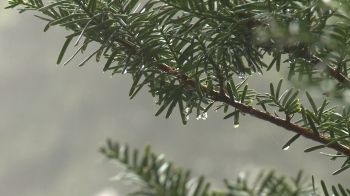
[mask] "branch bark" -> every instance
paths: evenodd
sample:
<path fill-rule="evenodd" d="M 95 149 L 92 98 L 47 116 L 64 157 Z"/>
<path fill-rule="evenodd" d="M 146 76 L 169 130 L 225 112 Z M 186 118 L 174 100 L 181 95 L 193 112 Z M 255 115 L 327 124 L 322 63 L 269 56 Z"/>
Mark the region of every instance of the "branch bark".
<path fill-rule="evenodd" d="M 324 65 L 325 65 L 325 67 L 324 71 L 335 79 L 339 82 L 343 84 L 346 88 L 350 89 L 350 80 L 339 72 L 339 70 L 335 69 L 329 65 L 328 65 L 321 59 L 315 56 L 313 56 L 313 58 L 315 62 L 315 66 L 316 66 L 320 63 Z M 321 67 L 323 67 L 322 65 Z"/>
<path fill-rule="evenodd" d="M 231 99 L 225 94 L 222 84 L 221 83 L 219 91 L 211 90 L 210 95 L 212 100 L 225 103 L 239 110 L 240 112 L 247 113 L 259 119 L 264 120 L 290 131 L 300 134 L 307 138 L 322 144 L 339 152 L 345 155 L 350 156 L 350 148 L 339 143 L 334 143 L 326 145 L 332 141 L 328 139 L 321 135 L 320 136 L 313 134 L 315 133 L 311 130 L 292 123 L 289 119 L 283 119 L 272 115 L 254 108 L 252 106 L 246 105 Z M 306 59 L 313 59 L 312 63 L 316 66 L 317 64 L 322 63 L 326 66 L 324 71 L 333 77 L 338 81 L 348 88 L 350 88 L 350 81 L 344 76 L 335 69 L 328 65 L 319 58 L 310 54 L 309 51 L 304 51 L 301 57 L 305 57 L 305 54 L 308 58 Z M 180 72 L 175 70 L 171 67 L 165 64 L 157 64 L 156 67 L 166 73 L 177 76 L 180 82 L 184 85 L 188 85 L 194 88 L 196 87 L 195 79 L 189 79 L 188 75 L 180 73 Z M 131 50 L 133 47 L 123 40 L 117 40 L 120 44 L 126 48 L 126 50 Z M 201 83 L 201 87 L 204 92 L 206 92 L 207 87 Z M 136 53 L 142 58 L 142 55 L 138 54 L 138 50 Z"/>
<path fill-rule="evenodd" d="M 241 112 L 249 114 L 259 119 L 269 122 L 285 129 L 293 132 L 298 133 L 307 138 L 327 146 L 329 148 L 331 148 L 345 155 L 350 156 L 350 148 L 341 144 L 337 143 L 333 143 L 330 145 L 326 145 L 332 141 L 322 136 L 318 136 L 314 134 L 312 130 L 302 127 L 296 124 L 292 123 L 286 119 L 280 118 L 254 108 L 251 106 L 243 104 L 231 99 L 225 94 L 224 96 L 220 94 L 220 92 L 211 89 L 210 95 L 212 100 L 225 103 L 237 109 Z M 180 74 L 180 72 L 173 70 L 170 66 L 163 64 L 157 64 L 156 67 L 161 70 L 167 73 L 171 73 L 177 75 L 181 83 L 185 85 L 189 85 L 194 88 L 196 84 L 194 79 L 188 79 L 188 76 L 185 74 Z M 207 88 L 205 85 L 200 85 L 205 93 Z"/>

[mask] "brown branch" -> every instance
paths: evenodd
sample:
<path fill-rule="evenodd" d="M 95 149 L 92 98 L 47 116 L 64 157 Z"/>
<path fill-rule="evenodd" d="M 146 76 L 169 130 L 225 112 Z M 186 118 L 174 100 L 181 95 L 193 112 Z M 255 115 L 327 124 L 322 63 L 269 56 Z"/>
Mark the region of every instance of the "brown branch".
<path fill-rule="evenodd" d="M 287 120 L 289 119 L 284 119 L 274 116 L 273 116 L 268 113 L 259 110 L 252 107 L 235 101 L 229 98 L 226 94 L 222 96 L 219 91 L 211 90 L 210 95 L 212 100 L 222 102 L 227 104 L 239 110 L 240 112 L 247 113 L 255 117 L 269 122 L 290 131 L 303 135 L 304 137 L 325 145 L 331 142 L 330 140 L 322 136 L 318 136 L 314 134 L 312 130 L 308 129 L 292 123 Z M 177 71 L 174 71 L 171 67 L 164 64 L 157 64 L 156 67 L 161 70 L 167 73 L 171 73 L 177 75 L 181 83 L 185 85 L 189 85 L 195 88 L 195 79 L 188 79 L 188 76 L 185 74 L 181 74 Z M 333 149 L 345 155 L 350 156 L 350 148 L 339 143 L 333 143 L 333 144 L 326 146 Z M 206 91 L 207 87 L 205 85 L 201 84 L 203 91 Z"/>
<path fill-rule="evenodd" d="M 290 53 L 293 51 L 297 50 L 297 57 L 306 59 L 311 60 L 312 60 L 311 64 L 315 67 L 319 67 L 320 68 L 326 73 L 335 79 L 340 83 L 344 85 L 345 88 L 350 89 L 350 81 L 347 77 L 340 73 L 341 72 L 337 69 L 336 69 L 329 65 L 321 59 L 310 52 L 308 44 L 304 43 L 299 43 L 298 46 L 295 45 L 289 46 L 291 45 L 286 45 L 282 47 L 283 49 L 283 53 Z M 258 19 L 254 19 L 246 23 L 247 27 L 252 31 L 251 29 L 255 26 L 260 25 L 267 26 L 262 21 Z M 268 43 L 263 45 L 259 44 L 253 44 L 257 47 L 260 47 L 267 51 L 271 48 L 273 47 L 271 42 Z M 300 50 L 297 49 L 299 45 L 300 46 L 302 46 Z"/>
<path fill-rule="evenodd" d="M 339 70 L 335 69 L 332 67 L 328 65 L 321 59 L 315 56 L 313 56 L 314 64 L 315 66 L 319 66 L 316 64 L 321 64 L 320 68 L 321 67 L 323 67 L 322 65 L 326 66 L 325 67 L 324 71 L 328 74 L 334 78 L 339 82 L 343 84 L 345 87 L 350 89 L 350 80 L 339 72 Z"/>
<path fill-rule="evenodd" d="M 269 122 L 290 131 L 301 134 L 302 135 L 307 138 L 320 143 L 326 145 L 331 142 L 329 139 L 315 135 L 312 130 L 305 128 L 287 121 L 287 120 L 282 119 L 256 109 L 250 106 L 248 106 L 230 99 L 228 96 L 225 96 L 223 100 L 219 100 L 221 101 L 228 104 L 242 112 L 247 113 L 255 117 Z M 339 152 L 343 153 L 345 155 L 350 156 L 350 148 L 343 145 L 339 143 L 333 143 L 333 144 L 326 146 L 328 147 L 338 151 Z"/>
<path fill-rule="evenodd" d="M 219 91 L 211 90 L 209 94 L 212 100 L 222 102 L 227 104 L 239 110 L 240 112 L 247 113 L 255 117 L 269 122 L 290 131 L 303 135 L 304 137 L 320 143 L 326 145 L 331 142 L 331 141 L 323 136 L 319 136 L 314 134 L 312 130 L 302 127 L 296 124 L 291 123 L 289 118 L 285 119 L 273 116 L 268 113 L 256 109 L 251 106 L 243 104 L 229 98 L 225 93 L 221 81 Z M 163 71 L 163 72 L 177 76 L 177 77 L 182 84 L 190 86 L 194 88 L 196 87 L 195 79 L 189 79 L 188 75 L 180 73 L 180 72 L 175 70 L 171 67 L 165 64 L 156 64 L 156 68 Z M 346 85 L 350 86 L 350 81 L 330 66 L 327 66 L 326 69 L 327 73 L 328 73 L 339 81 Z M 327 146 L 345 155 L 350 156 L 350 148 L 341 144 L 337 142 Z M 128 50 L 132 49 L 132 47 L 127 41 L 121 40 L 116 40 Z M 313 56 L 313 59 L 317 60 L 317 63 L 325 63 L 317 57 Z M 201 89 L 205 92 L 208 86 L 201 84 Z M 141 56 L 140 54 L 137 55 Z M 156 59 L 153 60 L 156 61 Z"/>
<path fill-rule="evenodd" d="M 344 85 L 345 88 L 350 89 L 350 81 L 347 77 L 340 73 L 340 71 L 336 69 L 329 65 L 317 56 L 310 54 L 310 51 L 305 47 L 304 47 L 297 53 L 297 57 L 306 59 L 311 60 L 310 64 L 314 66 L 313 67 L 323 71 L 335 79 L 340 83 Z M 283 53 L 290 53 L 294 50 L 296 46 L 284 46 L 283 49 Z M 260 47 L 267 51 L 268 47 L 265 46 L 256 44 L 255 47 Z M 270 46 L 269 46 L 270 49 L 272 47 Z"/>

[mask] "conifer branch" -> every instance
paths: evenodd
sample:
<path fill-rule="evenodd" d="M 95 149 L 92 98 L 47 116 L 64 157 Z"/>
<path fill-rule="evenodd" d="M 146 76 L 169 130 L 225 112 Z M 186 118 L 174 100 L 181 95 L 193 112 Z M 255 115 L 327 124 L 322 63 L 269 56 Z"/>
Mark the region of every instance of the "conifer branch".
<path fill-rule="evenodd" d="M 350 157 L 350 144 L 349 129 L 350 107 L 344 108 L 342 114 L 334 113 L 334 107 L 326 109 L 329 102 L 326 98 L 322 105 L 317 107 L 310 94 L 305 92 L 312 108 L 305 108 L 297 98 L 300 90 L 289 89 L 281 94 L 281 79 L 276 90 L 271 82 L 269 92 L 262 95 L 248 88 L 247 78 L 238 84 L 234 83 L 235 76 L 242 77 L 258 72 L 269 71 L 274 65 L 279 72 L 281 63 L 281 54 L 288 54 L 290 65 L 288 80 L 297 73 L 300 80 L 306 75 L 309 83 L 322 81 L 324 73 L 338 81 L 336 90 L 350 89 L 350 81 L 347 75 L 349 69 L 347 64 L 350 60 L 349 52 L 350 44 L 350 17 L 339 12 L 339 7 L 321 2 L 290 1 L 286 2 L 238 1 L 234 4 L 230 1 L 205 1 L 201 0 L 187 1 L 166 0 L 150 1 L 139 10 L 137 6 L 138 0 L 102 1 L 90 0 L 58 1 L 45 7 L 40 0 L 32 0 L 28 3 L 21 0 L 10 0 L 8 8 L 13 8 L 19 5 L 25 5 L 23 11 L 35 9 L 51 17 L 45 31 L 52 25 L 61 25 L 74 32 L 68 35 L 57 62 L 60 62 L 72 38 L 78 37 L 77 44 L 82 37 L 86 38 L 83 46 L 77 51 L 83 51 L 92 40 L 102 45 L 83 61 L 80 66 L 95 55 L 97 62 L 102 54 L 108 59 L 103 71 L 111 70 L 115 73 L 130 73 L 133 77 L 133 83 L 129 93 L 130 98 L 134 97 L 144 85 L 148 85 L 153 96 L 158 96 L 159 111 L 155 112 L 157 116 L 167 109 L 165 117 L 169 117 L 176 105 L 179 109 L 184 125 L 193 108 L 197 108 L 197 116 L 206 113 L 215 101 L 223 104 L 217 108 L 223 108 L 226 113 L 230 105 L 236 110 L 224 117 L 226 119 L 234 116 L 234 125 L 239 124 L 239 115 L 246 113 L 313 140 L 322 144 L 317 148 L 328 147 Z M 265 53 L 270 53 L 273 59 L 269 66 L 261 61 Z M 330 25 L 326 21 L 331 17 L 341 18 L 343 22 Z M 271 108 L 276 108 L 285 115 L 285 119 L 280 118 L 276 112 L 267 112 Z M 250 105 L 255 99 L 264 111 L 254 108 Z M 291 119 L 296 114 L 301 115 L 302 119 L 292 123 Z M 323 43 L 320 38 L 328 36 L 331 41 Z M 290 29 L 294 22 L 297 30 Z M 346 162 L 343 169 L 350 165 Z M 347 6 L 348 1 L 342 3 Z M 322 77 L 315 77 L 318 73 Z M 143 77 L 145 81 L 139 82 Z"/>
<path fill-rule="evenodd" d="M 291 178 L 287 178 L 283 176 L 278 176 L 273 170 L 268 172 L 261 171 L 254 180 L 253 183 L 249 178 L 249 173 L 238 176 L 236 181 L 232 181 L 228 179 L 223 179 L 225 189 L 213 189 L 208 181 L 203 175 L 198 177 L 191 177 L 190 170 L 185 170 L 169 161 L 165 159 L 164 155 L 159 155 L 151 151 L 150 145 L 147 144 L 144 149 L 144 153 L 140 154 L 138 149 L 134 149 L 131 157 L 131 151 L 128 145 L 122 145 L 107 139 L 107 145 L 98 150 L 108 159 L 119 165 L 124 169 L 115 179 L 128 181 L 138 186 L 140 188 L 133 193 L 136 194 L 168 195 L 181 196 L 198 196 L 209 195 L 214 196 L 235 195 L 249 195 L 253 196 L 268 195 L 292 195 L 296 196 L 311 195 L 319 196 L 320 188 L 315 184 L 315 180 L 312 175 L 312 183 L 307 183 L 303 176 L 303 172 L 299 171 L 295 177 Z M 339 191 L 346 196 L 346 192 L 350 194 L 350 190 L 345 188 L 340 184 L 338 184 L 338 189 L 334 185 L 331 190 L 336 193 L 339 188 Z M 321 180 L 322 191 L 324 195 L 328 195 L 328 189 L 323 180 Z"/>
<path fill-rule="evenodd" d="M 326 65 L 325 70 L 325 72 L 342 84 L 347 88 L 350 89 L 350 82 L 349 78 L 345 77 L 340 71 L 328 65 Z M 325 64 L 327 64 L 324 62 L 319 58 L 315 56 L 313 56 L 313 59 L 315 59 L 315 61 L 314 65 L 317 66 L 318 66 L 318 63 Z M 322 68 L 323 66 L 321 65 L 320 67 Z"/>
<path fill-rule="evenodd" d="M 333 141 L 321 136 L 315 135 L 313 131 L 290 122 L 286 119 L 282 119 L 280 118 L 254 108 L 248 105 L 240 103 L 235 100 L 230 99 L 226 94 L 222 95 L 219 90 L 219 92 L 211 89 L 210 94 L 210 98 L 215 101 L 225 103 L 235 108 L 244 113 L 246 113 L 257 118 L 271 123 L 290 131 L 300 134 L 306 138 L 307 138 L 320 143 L 341 153 L 345 155 L 350 156 L 350 148 L 339 143 L 333 143 L 329 145 L 328 144 Z M 181 74 L 177 71 L 174 71 L 171 67 L 164 64 L 157 64 L 156 67 L 161 70 L 167 73 L 175 74 L 179 79 L 182 84 L 192 86 L 190 87 L 195 88 L 196 84 L 194 79 L 188 79 L 189 77 L 185 74 Z M 201 85 L 204 93 L 207 89 L 207 86 Z"/>

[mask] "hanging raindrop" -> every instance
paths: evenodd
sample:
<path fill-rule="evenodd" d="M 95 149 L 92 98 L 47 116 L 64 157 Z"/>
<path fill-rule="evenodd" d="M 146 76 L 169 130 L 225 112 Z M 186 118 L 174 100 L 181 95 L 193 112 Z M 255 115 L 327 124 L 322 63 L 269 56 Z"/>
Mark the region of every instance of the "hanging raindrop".
<path fill-rule="evenodd" d="M 206 120 L 208 117 L 208 116 L 207 112 L 203 112 L 205 113 L 202 113 L 201 118 L 202 120 Z"/>
<path fill-rule="evenodd" d="M 183 112 L 186 116 L 187 114 L 188 116 L 190 108 L 188 107 L 186 107 Z"/>
<path fill-rule="evenodd" d="M 234 123 L 233 126 L 234 128 L 238 128 L 239 126 L 239 124 Z"/>
<path fill-rule="evenodd" d="M 246 75 L 245 77 L 245 74 L 240 74 L 237 76 L 241 79 L 245 79 Z"/>

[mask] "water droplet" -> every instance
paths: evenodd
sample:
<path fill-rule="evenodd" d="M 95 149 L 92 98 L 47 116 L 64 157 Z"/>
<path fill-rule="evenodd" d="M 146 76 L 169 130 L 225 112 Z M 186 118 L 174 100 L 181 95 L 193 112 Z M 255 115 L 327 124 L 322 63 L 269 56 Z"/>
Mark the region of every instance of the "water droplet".
<path fill-rule="evenodd" d="M 196 121 L 197 120 L 201 119 L 201 115 L 199 115 L 196 117 Z"/>
<path fill-rule="evenodd" d="M 184 114 L 188 115 L 190 108 L 188 107 L 186 107 L 183 112 Z"/>
<path fill-rule="evenodd" d="M 207 112 L 203 112 L 205 113 L 202 113 L 201 118 L 202 120 L 206 120 L 208 117 L 208 116 Z"/>
<path fill-rule="evenodd" d="M 289 146 L 285 146 L 287 147 L 283 148 L 283 150 L 287 150 L 291 147 Z"/>
<path fill-rule="evenodd" d="M 127 73 L 127 69 L 125 69 L 122 74 L 126 74 Z"/>
<path fill-rule="evenodd" d="M 241 79 L 245 79 L 246 75 L 245 77 L 245 74 L 240 74 L 237 76 Z"/>
<path fill-rule="evenodd" d="M 189 119 L 189 115 L 186 115 L 186 121 L 190 120 Z"/>
<path fill-rule="evenodd" d="M 234 129 L 235 128 L 238 128 L 239 126 L 239 124 L 233 124 Z"/>

